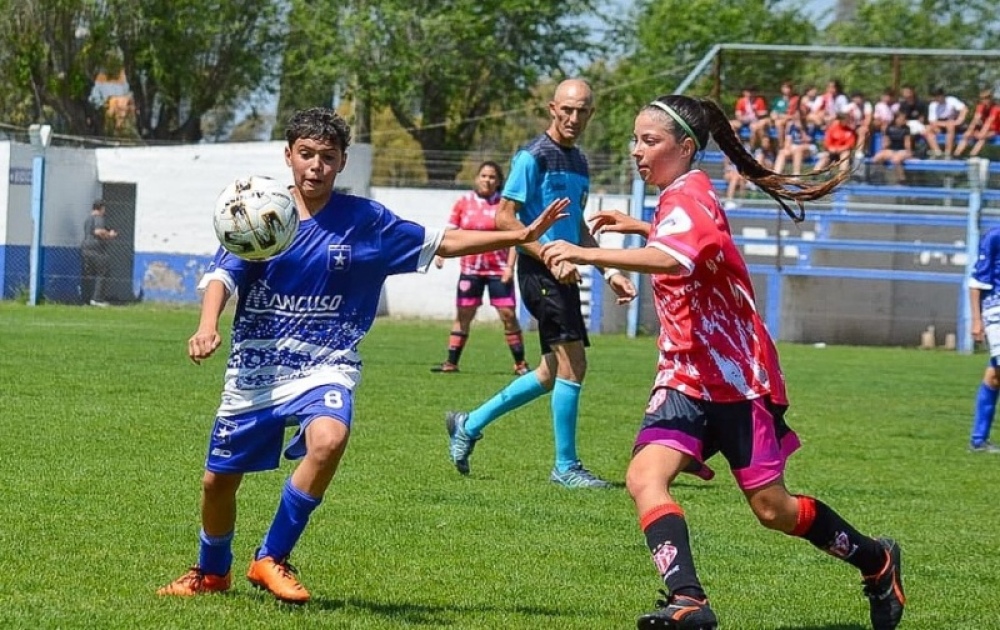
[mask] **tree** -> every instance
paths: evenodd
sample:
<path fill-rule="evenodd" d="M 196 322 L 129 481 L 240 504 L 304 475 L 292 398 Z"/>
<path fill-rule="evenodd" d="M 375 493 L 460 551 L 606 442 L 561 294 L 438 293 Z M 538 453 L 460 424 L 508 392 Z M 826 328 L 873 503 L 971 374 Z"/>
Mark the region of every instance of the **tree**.
<path fill-rule="evenodd" d="M 798 7 L 776 0 L 638 0 L 628 21 L 615 35 L 616 40 L 635 42 L 620 60 L 611 65 L 594 65 L 586 73 L 594 75 L 598 94 L 598 115 L 588 132 L 587 145 L 596 151 L 607 151 L 622 155 L 630 137 L 635 114 L 640 107 L 660 95 L 673 92 L 703 56 L 717 43 L 815 44 L 816 28 Z M 755 85 L 764 93 L 776 92 L 782 79 L 797 79 L 800 75 L 803 61 L 799 58 L 741 54 L 724 56 L 724 72 L 721 86 L 715 86 L 710 77 L 698 82 L 687 91 L 691 95 L 708 96 L 717 90 L 724 109 L 729 109 L 740 88 L 745 85 Z"/>
<path fill-rule="evenodd" d="M 831 24 L 824 33 L 823 42 L 846 46 L 930 49 L 947 49 L 996 50 L 1000 45 L 1000 4 L 991 0 L 857 0 L 851 21 Z M 839 59 L 841 73 L 846 83 L 873 93 L 896 82 L 915 86 L 923 95 L 931 88 L 940 86 L 952 93 L 973 97 L 981 87 L 990 87 L 997 79 L 995 59 L 978 62 L 968 58 L 889 57 L 882 59 Z"/>
<path fill-rule="evenodd" d="M 333 102 L 335 92 L 353 104 L 355 131 L 359 140 L 366 141 L 372 113 L 386 108 L 422 148 L 429 181 L 453 181 L 462 164 L 428 159 L 435 152 L 468 151 L 485 119 L 521 105 L 541 77 L 559 74 L 577 58 L 594 51 L 580 18 L 594 9 L 593 0 L 566 0 L 557 3 L 532 0 L 505 0 L 487 3 L 479 0 L 385 0 L 375 3 L 365 0 L 292 0 L 290 27 L 292 35 L 283 70 L 280 118 L 296 108 Z"/>
<path fill-rule="evenodd" d="M 7 7 L 0 19 L 0 77 L 16 96 L 0 101 L 2 119 L 16 115 L 31 122 L 50 122 L 59 132 L 80 135 L 126 135 L 130 132 L 148 140 L 198 141 L 202 138 L 201 115 L 219 106 L 233 108 L 249 94 L 259 94 L 271 86 L 284 39 L 279 0 L 15 0 L 0 0 Z M 105 124 L 104 108 L 108 102 L 94 89 L 97 77 L 101 74 L 113 80 L 119 76 L 134 101 L 133 120 L 126 126 Z M 17 111 L 12 104 L 31 102 L 30 112 Z"/>

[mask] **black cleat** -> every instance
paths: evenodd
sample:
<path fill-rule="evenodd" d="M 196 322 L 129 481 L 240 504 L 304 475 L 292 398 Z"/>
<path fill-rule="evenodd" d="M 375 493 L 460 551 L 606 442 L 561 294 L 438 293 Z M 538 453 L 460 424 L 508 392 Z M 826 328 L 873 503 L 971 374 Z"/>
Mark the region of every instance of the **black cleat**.
<path fill-rule="evenodd" d="M 887 538 L 877 538 L 878 542 L 885 548 L 888 560 L 887 565 L 878 576 L 864 578 L 863 582 L 865 595 L 870 601 L 870 618 L 873 630 L 894 630 L 900 623 L 903 613 L 905 602 L 901 572 L 901 548 L 894 540 Z"/>
<path fill-rule="evenodd" d="M 640 616 L 637 621 L 638 630 L 663 629 L 686 630 L 716 630 L 718 623 L 717 618 L 709 606 L 707 600 L 681 595 L 670 596 L 664 591 L 660 591 L 665 599 L 658 600 L 656 604 L 658 609 Z"/>

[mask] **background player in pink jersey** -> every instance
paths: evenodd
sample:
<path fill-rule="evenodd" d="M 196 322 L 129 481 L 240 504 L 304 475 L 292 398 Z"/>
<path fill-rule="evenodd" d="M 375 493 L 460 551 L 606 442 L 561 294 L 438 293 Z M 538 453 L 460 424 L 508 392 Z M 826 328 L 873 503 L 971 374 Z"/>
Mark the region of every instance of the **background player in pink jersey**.
<path fill-rule="evenodd" d="M 847 177 L 843 171 L 824 182 L 777 174 L 763 167 L 747 152 L 729 124 L 725 113 L 712 101 L 669 94 L 643 107 L 635 119 L 633 156 L 642 179 L 661 190 L 652 225 L 615 211 L 597 213 L 592 229 L 641 235 L 647 239 L 646 247 L 627 249 L 582 248 L 564 241 L 548 242 L 541 251 L 547 265 L 563 262 L 600 265 L 650 274 L 660 326 L 658 371 L 625 479 L 653 560 L 667 589 L 656 610 L 638 618 L 638 628 L 714 629 L 718 625 L 695 569 L 685 516 L 670 488 L 680 472 L 692 472 L 709 479 L 713 473 L 703 462 L 721 451 L 756 517 L 765 527 L 808 540 L 816 547 L 860 569 L 874 629 L 892 630 L 902 618 L 904 599 L 900 574 L 901 552 L 893 540 L 864 536 L 831 508 L 816 498 L 790 494 L 783 481 L 786 459 L 800 444 L 783 419 L 788 404 L 776 349 L 758 313 L 748 269 L 732 236 L 727 218 L 707 174 L 691 167 L 711 136 L 743 176 L 773 197 L 792 218 L 801 219 L 802 202 L 826 195 Z M 798 204 L 798 214 L 787 202 Z"/>
<path fill-rule="evenodd" d="M 516 247 L 461 257 L 461 270 L 457 288 L 456 306 L 457 312 L 449 338 L 447 361 L 431 368 L 432 372 L 453 373 L 459 371 L 458 365 L 469 335 L 472 322 L 482 301 L 484 290 L 489 289 L 490 303 L 496 310 L 503 324 L 506 341 L 514 360 L 514 373 L 521 376 L 531 370 L 526 362 L 523 337 L 516 313 L 516 299 L 513 276 L 517 256 Z M 496 214 L 501 198 L 499 192 L 503 185 L 504 178 L 502 169 L 495 161 L 485 161 L 478 167 L 474 190 L 464 195 L 454 204 L 448 223 L 448 229 L 482 230 L 496 231 Z M 438 269 L 442 267 L 444 259 L 438 256 L 434 261 Z"/>

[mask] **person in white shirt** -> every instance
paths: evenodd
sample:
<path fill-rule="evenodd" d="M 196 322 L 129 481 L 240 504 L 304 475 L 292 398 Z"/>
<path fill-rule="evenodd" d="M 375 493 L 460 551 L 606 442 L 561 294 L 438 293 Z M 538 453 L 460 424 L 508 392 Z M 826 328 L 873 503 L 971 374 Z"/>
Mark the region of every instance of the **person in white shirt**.
<path fill-rule="evenodd" d="M 956 133 L 964 122 L 968 113 L 968 107 L 956 97 L 946 94 L 943 88 L 937 88 L 931 92 L 932 98 L 928 107 L 928 123 L 924 136 L 928 144 L 931 157 L 951 157 L 954 146 Z M 943 153 L 936 137 L 941 133 L 945 133 L 945 142 Z"/>

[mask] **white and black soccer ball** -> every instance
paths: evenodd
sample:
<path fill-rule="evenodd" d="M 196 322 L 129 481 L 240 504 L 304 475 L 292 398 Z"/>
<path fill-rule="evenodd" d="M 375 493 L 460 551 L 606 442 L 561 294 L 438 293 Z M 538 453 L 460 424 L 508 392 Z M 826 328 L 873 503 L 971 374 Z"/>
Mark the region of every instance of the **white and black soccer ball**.
<path fill-rule="evenodd" d="M 299 218 L 293 197 L 288 189 L 273 179 L 260 176 L 252 176 L 237 179 L 225 188 L 216 201 L 214 212 L 214 229 L 221 245 L 228 251 L 241 258 L 252 261 L 264 261 L 278 256 L 290 245 L 299 226 Z"/>

